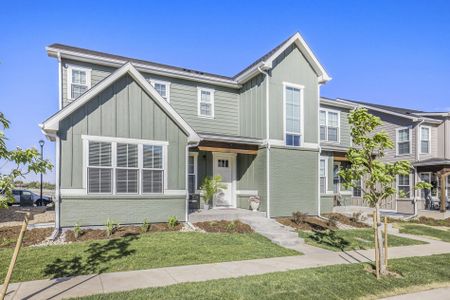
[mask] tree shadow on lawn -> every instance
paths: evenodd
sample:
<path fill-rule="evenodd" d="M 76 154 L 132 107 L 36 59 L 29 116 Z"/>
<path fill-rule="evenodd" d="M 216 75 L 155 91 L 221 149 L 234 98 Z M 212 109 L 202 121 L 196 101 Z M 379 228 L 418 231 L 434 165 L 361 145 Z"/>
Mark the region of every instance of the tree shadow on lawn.
<path fill-rule="evenodd" d="M 53 279 L 63 277 L 67 277 L 79 275 L 94 274 L 104 273 L 108 268 L 107 263 L 116 259 L 120 259 L 133 254 L 137 251 L 133 249 L 129 250 L 130 242 L 139 238 L 136 236 L 131 235 L 118 239 L 112 239 L 105 243 L 96 242 L 89 244 L 89 247 L 85 251 L 87 257 L 78 256 L 68 259 L 62 259 L 58 258 L 44 268 L 44 275 L 49 276 Z"/>
<path fill-rule="evenodd" d="M 327 245 L 336 248 L 340 249 L 341 251 L 345 251 L 345 248 L 350 245 L 350 242 L 341 237 L 337 235 L 335 230 L 318 230 L 314 229 L 313 232 L 310 236 L 311 239 L 319 244 Z"/>

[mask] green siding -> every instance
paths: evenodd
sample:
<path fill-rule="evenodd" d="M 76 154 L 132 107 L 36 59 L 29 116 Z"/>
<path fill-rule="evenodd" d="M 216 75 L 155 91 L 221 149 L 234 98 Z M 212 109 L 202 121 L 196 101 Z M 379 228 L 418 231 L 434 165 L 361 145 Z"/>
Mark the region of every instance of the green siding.
<path fill-rule="evenodd" d="M 271 211 L 270 213 L 272 217 L 281 216 L 290 216 L 294 211 L 299 211 L 310 214 L 317 214 L 318 196 L 318 152 L 312 151 L 304 151 L 295 149 L 277 148 L 272 147 L 270 151 L 271 185 Z"/>
<path fill-rule="evenodd" d="M 295 45 L 292 45 L 275 60 L 270 81 L 270 102 L 269 106 L 270 118 L 270 139 L 284 140 L 283 126 L 284 122 L 283 117 L 283 82 L 287 82 L 304 86 L 304 114 L 304 141 L 308 143 L 318 143 L 318 109 L 319 105 L 318 94 L 318 81 L 317 76 L 300 51 Z"/>
<path fill-rule="evenodd" d="M 266 86 L 267 82 L 264 75 L 261 74 L 256 76 L 244 84 L 240 92 L 240 135 L 248 137 L 265 138 L 266 114 L 265 106 L 266 102 Z"/>
<path fill-rule="evenodd" d="M 169 216 L 175 215 L 181 221 L 185 221 L 185 207 L 186 199 L 182 196 L 178 196 L 159 198 L 133 198 L 127 199 L 110 197 L 106 199 L 90 196 L 82 199 L 78 198 L 63 197 L 61 205 L 61 225 L 64 227 L 73 226 L 77 223 L 83 226 L 94 225 L 104 225 L 109 218 L 120 224 L 142 223 L 146 219 L 151 222 L 166 222 Z"/>
<path fill-rule="evenodd" d="M 334 205 L 333 204 L 334 200 L 334 196 L 332 195 L 321 195 L 321 205 L 320 212 L 321 214 L 326 213 L 331 213 L 333 210 Z"/>
<path fill-rule="evenodd" d="M 349 110 L 344 108 L 332 106 L 330 105 L 320 105 L 321 108 L 338 111 L 340 112 L 340 142 L 338 143 L 332 143 L 324 141 L 320 141 L 324 145 L 336 145 L 346 147 L 350 147 L 351 145 L 351 130 L 350 125 L 348 120 Z"/>
<path fill-rule="evenodd" d="M 168 141 L 168 189 L 185 190 L 185 148 L 187 141 L 186 135 L 138 85 L 127 75 L 121 78 L 100 94 L 91 100 L 61 122 L 61 129 L 59 133 L 62 145 L 61 157 L 61 188 L 81 189 L 83 180 L 83 152 L 81 135 L 91 135 L 155 140 Z"/>

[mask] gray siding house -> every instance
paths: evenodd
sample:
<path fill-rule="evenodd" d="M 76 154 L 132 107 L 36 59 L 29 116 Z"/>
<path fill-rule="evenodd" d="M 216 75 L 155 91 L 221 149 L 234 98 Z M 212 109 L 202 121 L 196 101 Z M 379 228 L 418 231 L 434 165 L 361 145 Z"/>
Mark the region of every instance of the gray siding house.
<path fill-rule="evenodd" d="M 296 33 L 278 46 L 233 77 L 218 75 L 79 48 L 58 44 L 47 46 L 48 55 L 57 59 L 59 74 L 59 100 L 60 110 L 40 125 L 45 135 L 56 143 L 56 195 L 57 227 L 79 225 L 102 225 L 109 218 L 123 224 L 140 223 L 145 219 L 159 223 L 174 215 L 180 220 L 188 220 L 190 209 L 199 208 L 198 196 L 201 183 L 206 176 L 221 175 L 226 187 L 213 203 L 214 207 L 248 208 L 250 195 L 259 195 L 262 200 L 261 210 L 269 217 L 286 216 L 297 210 L 319 215 L 321 205 L 319 177 L 320 151 L 320 86 L 331 79 L 300 35 Z M 330 144 L 330 151 L 337 147 L 341 150 L 349 144 L 348 131 L 339 131 L 341 145 Z M 345 124 L 349 105 L 342 104 L 341 124 Z"/>

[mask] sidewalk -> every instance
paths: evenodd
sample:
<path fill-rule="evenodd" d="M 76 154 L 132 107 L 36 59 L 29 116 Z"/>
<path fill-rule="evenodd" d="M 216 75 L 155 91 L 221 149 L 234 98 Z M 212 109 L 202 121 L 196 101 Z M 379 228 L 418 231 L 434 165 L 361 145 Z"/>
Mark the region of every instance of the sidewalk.
<path fill-rule="evenodd" d="M 283 257 L 196 265 L 172 267 L 135 271 L 108 273 L 96 275 L 89 275 L 49 280 L 41 280 L 17 283 L 10 285 L 6 299 L 58 299 L 96 294 L 130 290 L 142 288 L 166 286 L 179 283 L 211 280 L 269 273 L 323 266 L 367 262 L 373 260 L 374 250 L 362 250 L 359 251 L 320 253 L 297 256 Z M 417 256 L 424 256 L 436 254 L 450 253 L 450 243 L 421 238 L 430 244 L 389 248 L 389 258 L 399 258 Z"/>
<path fill-rule="evenodd" d="M 414 300 L 425 299 L 442 300 L 449 299 L 450 297 L 450 287 L 446 287 L 444 288 L 440 288 L 434 289 L 418 292 L 407 294 L 399 295 L 381 299 L 382 300 Z"/>

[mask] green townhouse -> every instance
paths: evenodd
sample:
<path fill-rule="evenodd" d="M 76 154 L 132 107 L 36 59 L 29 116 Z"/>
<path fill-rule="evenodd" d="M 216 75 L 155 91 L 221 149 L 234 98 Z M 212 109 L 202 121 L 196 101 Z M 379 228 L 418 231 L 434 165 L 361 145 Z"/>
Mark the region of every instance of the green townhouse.
<path fill-rule="evenodd" d="M 189 212 L 203 207 L 199 199 L 201 183 L 206 176 L 221 175 L 225 187 L 214 200 L 213 208 L 249 208 L 249 197 L 257 195 L 263 200 L 259 209 L 269 217 L 286 216 L 298 211 L 316 215 L 330 211 L 337 205 L 363 205 L 361 189 L 345 190 L 336 174 L 338 170 L 346 165 L 345 153 L 351 145 L 350 130 L 347 116 L 352 109 L 363 104 L 348 100 L 324 98 L 320 96 L 320 86 L 332 80 L 300 34 L 296 33 L 237 74 L 232 77 L 198 71 L 54 43 L 46 48 L 48 55 L 58 60 L 59 111 L 40 124 L 43 133 L 56 144 L 56 226 L 101 225 L 109 218 L 123 224 L 141 223 L 145 218 L 155 222 L 164 222 L 172 215 L 183 221 L 189 220 Z M 441 121 L 436 126 L 448 127 L 448 114 L 426 118 Z"/>

